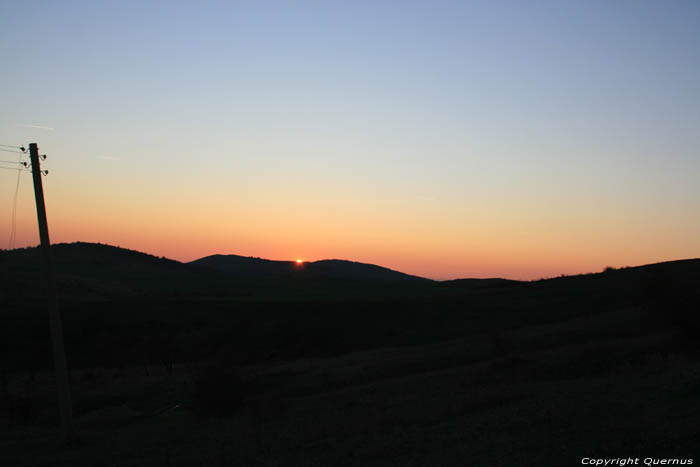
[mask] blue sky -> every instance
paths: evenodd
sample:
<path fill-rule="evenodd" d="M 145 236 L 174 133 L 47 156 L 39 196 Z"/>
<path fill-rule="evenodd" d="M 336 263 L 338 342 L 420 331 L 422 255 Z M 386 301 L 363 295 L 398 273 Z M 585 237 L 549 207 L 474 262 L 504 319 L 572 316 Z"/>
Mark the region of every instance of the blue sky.
<path fill-rule="evenodd" d="M 700 4 L 692 1 L 329 2 L 22 2 L 0 5 L 0 57 L 4 65 L 0 80 L 0 143 L 39 141 L 59 175 L 54 180 L 58 238 L 69 241 L 82 233 L 68 227 L 70 214 L 62 205 L 100 202 L 116 218 L 125 220 L 139 209 L 182 215 L 183 206 L 222 202 L 232 217 L 243 216 L 246 226 L 221 225 L 231 240 L 193 235 L 157 252 L 189 260 L 212 249 L 263 256 L 349 256 L 436 276 L 495 274 L 523 277 L 606 266 L 700 255 L 697 176 L 700 165 Z M 159 248 L 159 243 L 141 241 L 136 229 L 111 238 L 137 248 Z M 207 211 L 196 218 L 210 230 L 215 229 L 220 215 Z M 487 238 L 514 244 L 508 260 Z M 28 218 L 21 238 L 27 245 L 37 242 Z M 257 232 L 272 228 L 290 232 L 256 241 Z M 104 230 L 84 231 L 93 239 L 114 231 L 104 219 Z M 554 251 L 533 238 L 551 238 L 562 243 Z M 320 224 L 333 226 L 320 240 L 311 233 Z M 581 258 L 570 252 L 597 248 L 601 253 Z M 405 236 L 396 248 L 388 238 L 397 232 Z M 154 237 L 164 233 L 155 223 L 147 228 Z M 106 212 L 88 204 L 77 212 Z M 302 218 L 309 232 L 290 224 Z M 348 214 L 340 219 L 326 202 Z M 365 231 L 354 232 L 357 223 L 365 224 Z M 2 173 L 3 187 L 13 181 Z"/>

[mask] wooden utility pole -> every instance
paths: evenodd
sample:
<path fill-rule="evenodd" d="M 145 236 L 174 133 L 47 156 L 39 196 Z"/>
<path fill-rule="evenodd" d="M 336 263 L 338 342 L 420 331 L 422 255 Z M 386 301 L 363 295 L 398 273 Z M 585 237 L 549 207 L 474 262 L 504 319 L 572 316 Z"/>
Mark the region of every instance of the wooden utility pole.
<path fill-rule="evenodd" d="M 42 181 L 42 174 L 37 144 L 32 142 L 29 146 L 40 238 L 44 269 L 44 287 L 48 304 L 49 317 L 58 397 L 62 437 L 64 442 L 70 442 L 76 440 L 72 417 L 72 406 L 64 344 L 61 319 L 58 304 L 56 282 L 53 269 Z"/>

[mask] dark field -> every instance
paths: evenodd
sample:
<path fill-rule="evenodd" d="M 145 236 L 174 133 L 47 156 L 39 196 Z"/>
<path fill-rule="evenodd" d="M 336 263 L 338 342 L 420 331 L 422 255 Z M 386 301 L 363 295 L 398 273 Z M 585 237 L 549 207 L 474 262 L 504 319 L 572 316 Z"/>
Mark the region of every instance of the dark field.
<path fill-rule="evenodd" d="M 0 465 L 82 466 L 289 465 L 416 465 L 579 465 L 582 457 L 696 458 L 700 450 L 700 351 L 698 329 L 700 261 L 692 260 L 525 283 L 502 281 L 352 283 L 343 290 L 342 279 L 276 277 L 275 284 L 251 279 L 246 297 L 236 292 L 246 287 L 246 279 L 218 275 L 148 257 L 116 268 L 107 260 L 93 270 L 57 249 L 57 268 L 63 293 L 61 303 L 79 443 L 61 447 L 57 434 L 57 412 L 45 306 L 20 289 L 7 289 L 2 296 L 1 327 L 2 401 L 0 405 Z M 31 260 L 21 273 L 15 258 L 4 252 L 2 270 L 7 281 L 23 282 L 37 271 Z M 140 286 L 149 273 L 158 277 Z M 165 263 L 171 275 L 159 272 Z"/>

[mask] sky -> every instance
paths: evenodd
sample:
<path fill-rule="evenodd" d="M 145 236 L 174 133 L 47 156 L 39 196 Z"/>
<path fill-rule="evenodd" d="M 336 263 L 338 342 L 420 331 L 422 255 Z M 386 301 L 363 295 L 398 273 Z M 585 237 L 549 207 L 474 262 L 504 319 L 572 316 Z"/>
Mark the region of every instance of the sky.
<path fill-rule="evenodd" d="M 375 1 L 0 2 L 0 144 L 14 146 L 37 142 L 50 174 L 43 179 L 52 242 L 98 241 L 185 261 L 216 253 L 291 260 L 337 258 L 368 262 L 431 278 L 494 277 L 533 279 L 700 256 L 700 3 L 696 1 Z M 38 235 L 30 173 L 19 172 L 15 247 L 37 245 Z M 9 248 L 17 171 L 0 169 L 0 248 Z M 4 151 L 0 160 L 15 161 L 20 154 Z"/>

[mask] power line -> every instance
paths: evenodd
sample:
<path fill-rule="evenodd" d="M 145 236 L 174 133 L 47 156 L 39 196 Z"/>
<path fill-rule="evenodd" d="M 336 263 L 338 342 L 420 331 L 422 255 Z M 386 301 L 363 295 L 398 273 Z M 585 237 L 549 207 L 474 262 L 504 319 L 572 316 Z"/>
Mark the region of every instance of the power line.
<path fill-rule="evenodd" d="M 21 168 L 13 167 L 4 167 L 0 166 L 0 169 L 12 170 L 23 171 L 31 171 L 30 169 L 19 167 Z"/>
<path fill-rule="evenodd" d="M 12 167 L 0 166 L 0 169 L 11 170 L 17 170 L 17 176 L 13 199 L 13 204 L 11 218 L 11 228 L 9 240 L 9 249 L 14 249 L 16 245 L 17 212 L 17 204 L 20 181 L 22 171 L 28 171 L 29 163 L 21 161 L 21 155 L 25 154 L 26 150 L 24 146 L 16 146 L 4 144 L 0 144 L 0 151 L 11 153 L 16 153 L 20 155 L 17 161 L 0 160 L 0 163 L 7 164 L 15 164 L 19 166 Z M 4 148 L 12 148 L 10 149 L 2 149 Z"/>
<path fill-rule="evenodd" d="M 15 246 L 16 240 L 16 229 L 17 207 L 18 191 L 20 182 L 21 170 L 17 170 L 17 177 L 13 200 L 13 205 L 11 223 L 11 231 L 8 249 L 12 250 Z"/>

